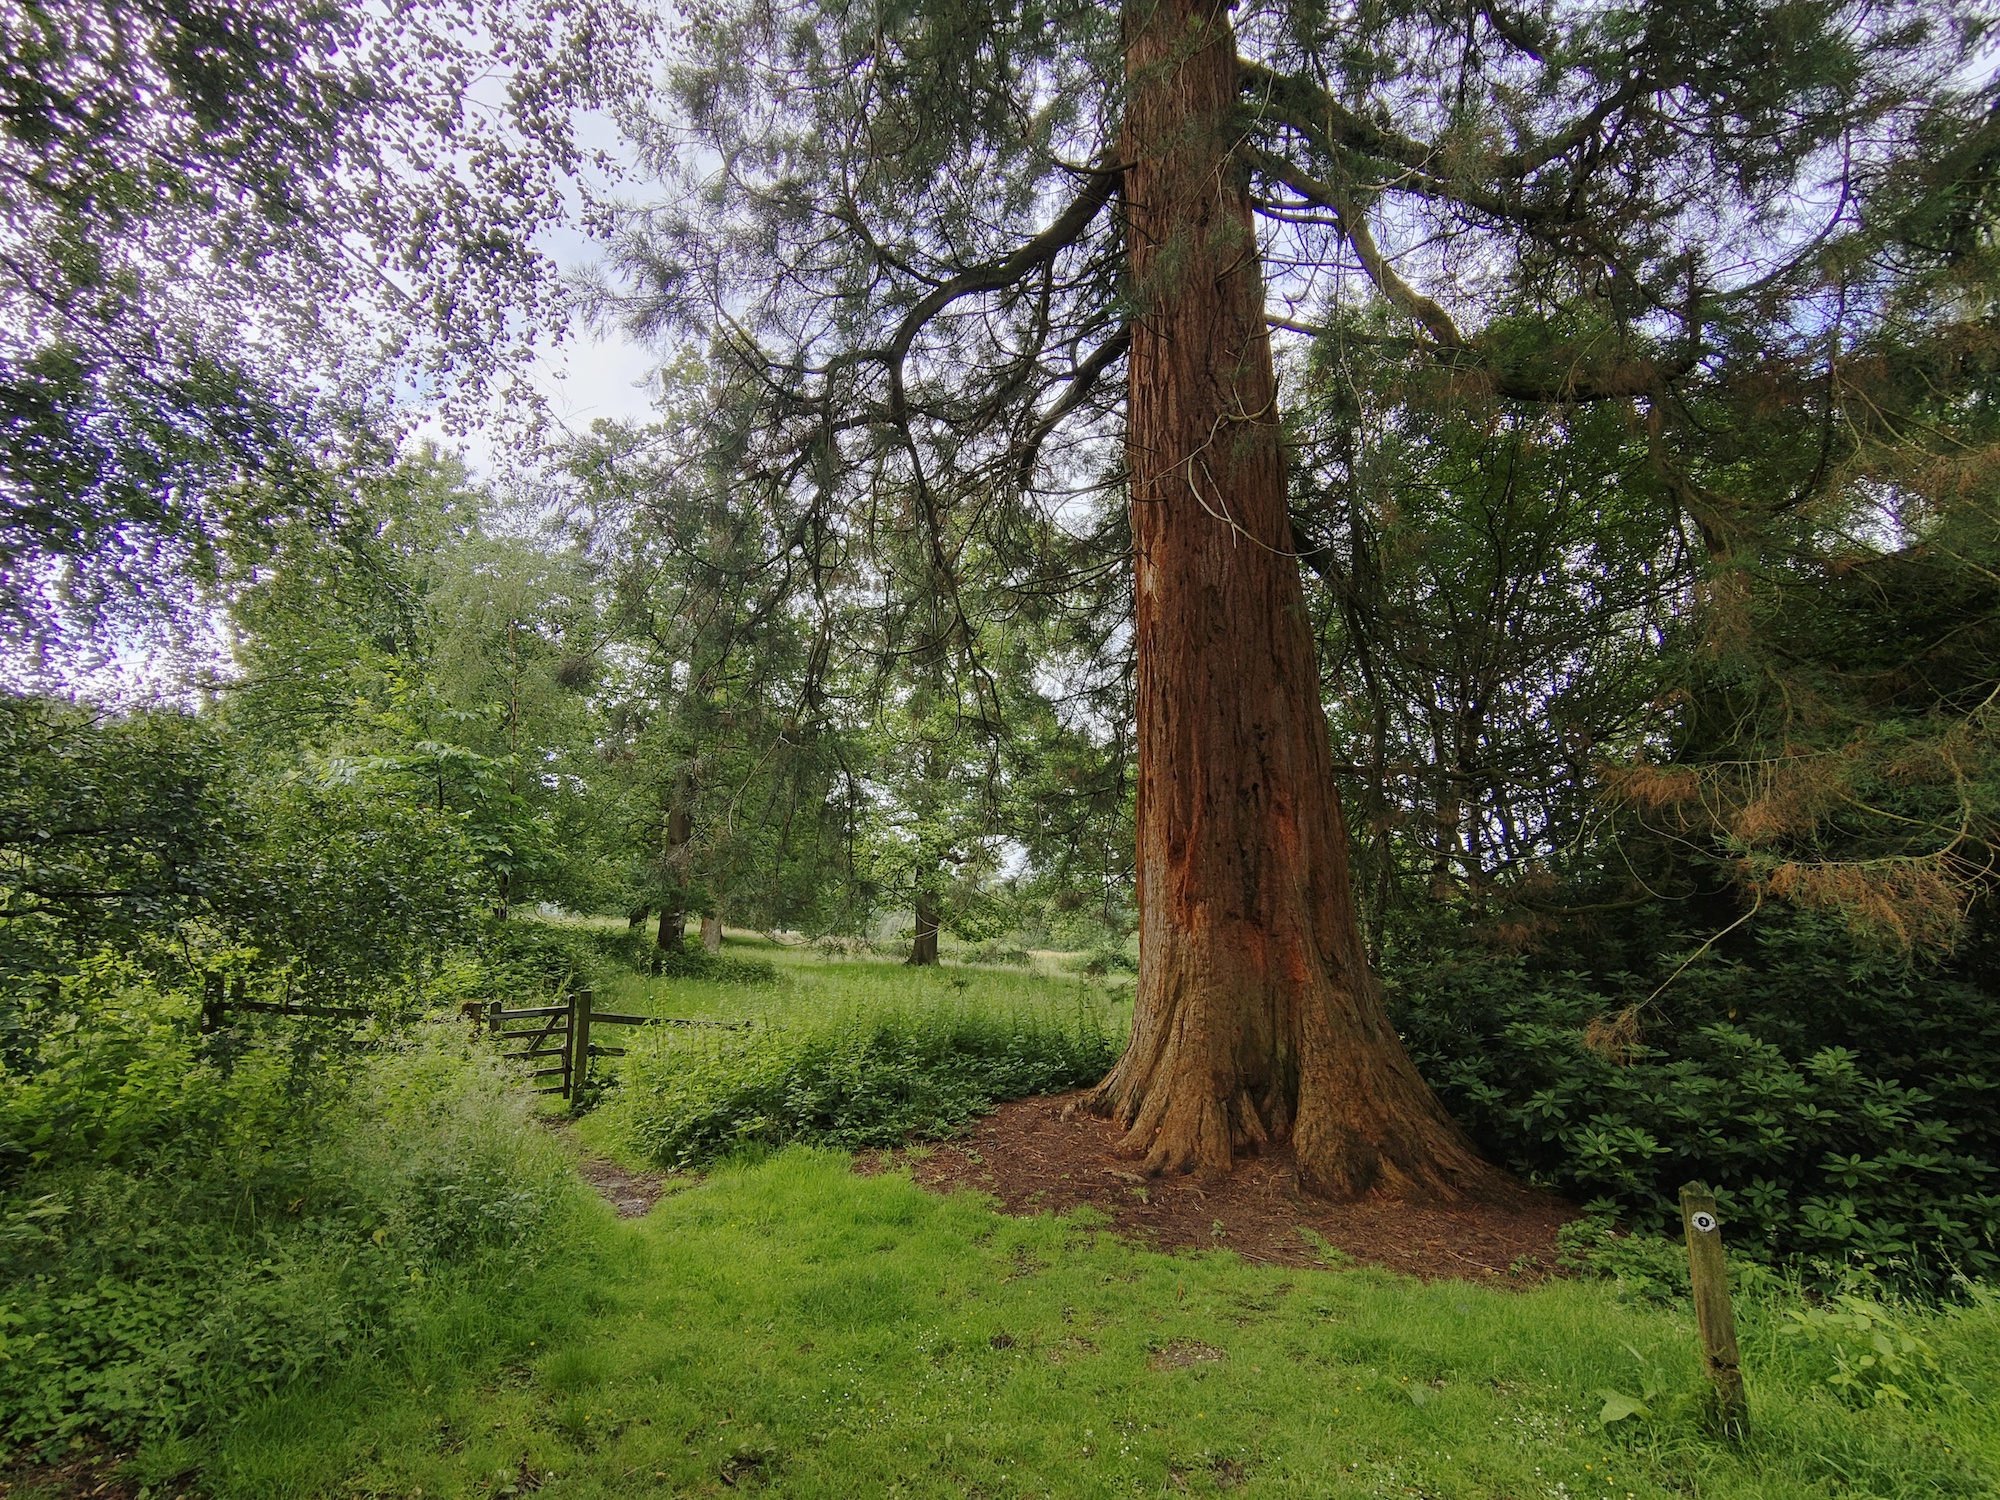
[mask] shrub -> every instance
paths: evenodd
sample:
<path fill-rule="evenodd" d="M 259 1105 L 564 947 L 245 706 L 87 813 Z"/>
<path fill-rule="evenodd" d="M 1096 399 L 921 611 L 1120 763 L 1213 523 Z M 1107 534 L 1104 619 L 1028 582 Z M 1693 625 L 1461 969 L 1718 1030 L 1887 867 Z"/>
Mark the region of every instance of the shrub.
<path fill-rule="evenodd" d="M 34 1055 L 35 1069 L 0 1074 L 0 1134 L 17 1146 L 0 1168 L 0 1452 L 89 1432 L 119 1444 L 156 1430 L 195 1432 L 291 1381 L 385 1345 L 444 1287 L 477 1277 L 503 1284 L 556 1233 L 578 1191 L 561 1150 L 525 1118 L 526 1106 L 497 1064 L 441 1028 L 363 1055 L 300 1051 L 298 1022 L 199 1036 L 194 997 L 162 991 L 128 969 L 100 960 L 64 983 L 70 991 Z"/>
<path fill-rule="evenodd" d="M 976 946 L 968 948 L 961 955 L 964 962 L 974 964 L 1017 967 L 1028 967 L 1032 961 L 1028 950 L 1016 944 L 1007 943 L 999 939 L 991 939 Z"/>
<path fill-rule="evenodd" d="M 1079 972 L 1092 977 L 1106 977 L 1118 974 L 1137 974 L 1138 960 L 1122 946 L 1106 943 L 1087 951 L 1079 961 Z"/>
<path fill-rule="evenodd" d="M 620 970 L 661 977 L 753 986 L 776 982 L 776 966 L 769 961 L 711 954 L 694 942 L 675 950 L 661 950 L 642 930 L 591 928 L 585 929 L 561 929 L 571 944 L 571 951 L 581 954 L 579 973 L 599 975 Z"/>
<path fill-rule="evenodd" d="M 1827 1277 L 1841 1264 L 1875 1264 L 1902 1281 L 1941 1287 L 1954 1269 L 1985 1278 L 2000 1272 L 2000 1000 L 1970 984 L 1924 973 L 1891 956 L 1857 951 L 1823 919 L 1796 915 L 1765 923 L 1747 955 L 1692 965 L 1629 1028 L 1605 1024 L 1629 1002 L 1609 984 L 1574 973 L 1539 973 L 1523 960 L 1444 963 L 1403 974 L 1393 988 L 1399 1025 L 1419 1067 L 1486 1151 L 1517 1173 L 1607 1208 L 1640 1233 L 1676 1228 L 1678 1187 L 1696 1177 L 1712 1183 L 1732 1228 L 1731 1248 L 1772 1259 L 1805 1259 Z"/>
<path fill-rule="evenodd" d="M 998 1101 L 1072 1088 L 1098 1079 L 1115 1059 L 1116 1045 L 1097 1024 L 1081 1016 L 1071 1022 L 963 1010 L 929 1015 L 888 1014 L 855 1019 L 823 1029 L 768 1027 L 742 1033 L 657 1034 L 628 1058 L 622 1093 L 612 1104 L 619 1130 L 636 1150 L 676 1170 L 697 1167 L 745 1147 L 807 1142 L 853 1149 L 901 1145 L 911 1140 L 951 1135 Z"/>
<path fill-rule="evenodd" d="M 776 965 L 770 961 L 711 954 L 696 946 L 685 946 L 677 951 L 656 950 L 645 971 L 657 976 L 754 987 L 775 983 L 777 978 Z"/>
<path fill-rule="evenodd" d="M 567 992 L 618 966 L 623 957 L 615 941 L 626 934 L 587 928 L 563 926 L 522 917 L 493 923 L 482 947 L 481 962 L 498 993 L 510 999 Z"/>

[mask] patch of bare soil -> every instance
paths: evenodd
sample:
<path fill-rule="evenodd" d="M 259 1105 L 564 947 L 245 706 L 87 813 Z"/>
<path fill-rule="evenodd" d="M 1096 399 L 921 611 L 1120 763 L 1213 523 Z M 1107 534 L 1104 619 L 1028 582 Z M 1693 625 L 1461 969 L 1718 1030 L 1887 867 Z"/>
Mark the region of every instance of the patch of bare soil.
<path fill-rule="evenodd" d="M 1118 1128 L 1080 1108 L 1081 1093 L 1019 1100 L 1002 1106 L 955 1142 L 860 1159 L 857 1169 L 868 1173 L 895 1161 L 907 1165 L 919 1183 L 939 1191 L 970 1189 L 990 1194 L 1010 1213 L 1063 1212 L 1086 1204 L 1108 1215 L 1117 1231 L 1161 1249 L 1226 1248 L 1253 1262 L 1299 1266 L 1360 1262 L 1430 1279 L 1539 1280 L 1556 1262 L 1556 1231 L 1578 1211 L 1557 1198 L 1524 1188 L 1503 1203 L 1430 1208 L 1381 1198 L 1334 1204 L 1301 1194 L 1288 1147 L 1243 1160 L 1220 1182 L 1189 1176 L 1148 1177 L 1116 1150 Z"/>
<path fill-rule="evenodd" d="M 545 1115 L 539 1122 L 563 1140 L 574 1156 L 577 1174 L 611 1204 L 620 1218 L 639 1218 L 650 1212 L 673 1179 L 672 1173 L 629 1170 L 586 1149 L 569 1127 L 569 1120 Z"/>
<path fill-rule="evenodd" d="M 620 1218 L 638 1218 L 648 1214 L 662 1195 L 669 1177 L 664 1173 L 630 1171 L 610 1161 L 594 1156 L 581 1156 L 576 1164 L 579 1175 L 613 1206 Z"/>
<path fill-rule="evenodd" d="M 143 1487 L 135 1480 L 118 1476 L 126 1456 L 94 1446 L 58 1461 L 41 1463 L 19 1463 L 0 1468 L 0 1500 L 137 1500 Z M 196 1493 L 189 1475 L 183 1480 L 153 1486 L 149 1500 L 188 1500 Z"/>

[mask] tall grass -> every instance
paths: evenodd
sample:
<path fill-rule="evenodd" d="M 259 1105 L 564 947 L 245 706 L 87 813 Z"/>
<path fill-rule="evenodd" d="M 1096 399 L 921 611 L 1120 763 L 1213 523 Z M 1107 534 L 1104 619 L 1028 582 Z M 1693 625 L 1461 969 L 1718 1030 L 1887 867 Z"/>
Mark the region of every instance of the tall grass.
<path fill-rule="evenodd" d="M 77 1024 L 46 1037 L 29 1066 L 0 1074 L 0 1120 L 15 1147 L 0 1173 L 0 1453 L 88 1434 L 116 1443 L 213 1428 L 290 1384 L 390 1350 L 440 1298 L 474 1285 L 498 1293 L 572 1227 L 587 1200 L 560 1146 L 534 1125 L 513 1078 L 454 1028 L 432 1028 L 363 1056 L 310 1048 L 295 1024 L 202 1037 L 193 1026 L 193 1002 L 112 966 L 83 976 Z"/>

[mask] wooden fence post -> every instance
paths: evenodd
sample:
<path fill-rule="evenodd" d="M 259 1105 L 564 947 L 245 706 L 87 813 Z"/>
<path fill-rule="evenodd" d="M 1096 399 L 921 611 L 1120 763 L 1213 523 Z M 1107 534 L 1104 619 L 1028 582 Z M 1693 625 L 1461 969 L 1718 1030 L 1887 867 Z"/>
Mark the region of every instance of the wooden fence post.
<path fill-rule="evenodd" d="M 1693 1181 L 1682 1188 L 1680 1196 L 1691 1271 L 1693 1298 L 1706 1371 L 1714 1387 L 1714 1422 L 1721 1435 L 1736 1440 L 1748 1435 L 1749 1423 L 1747 1398 L 1741 1370 L 1716 1200 L 1707 1185 Z"/>
<path fill-rule="evenodd" d="M 501 1013 L 504 1007 L 499 999 L 489 1001 L 485 1008 L 486 1025 L 489 1035 L 497 1040 L 502 1033 L 502 1020 Z"/>
<path fill-rule="evenodd" d="M 591 1019 L 594 1002 L 594 991 L 588 987 L 575 991 L 571 999 L 572 1067 L 570 1096 L 572 1100 L 581 1095 L 587 1086 L 589 1069 Z"/>

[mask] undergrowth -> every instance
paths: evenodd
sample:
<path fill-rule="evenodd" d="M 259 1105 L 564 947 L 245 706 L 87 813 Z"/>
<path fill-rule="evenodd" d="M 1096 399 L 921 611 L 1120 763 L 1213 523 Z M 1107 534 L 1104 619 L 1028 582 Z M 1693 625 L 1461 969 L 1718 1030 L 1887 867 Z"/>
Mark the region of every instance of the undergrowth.
<path fill-rule="evenodd" d="M 0 1450 L 48 1447 L 82 1433 L 114 1443 L 208 1429 L 295 1382 L 392 1349 L 441 1298 L 469 1288 L 496 1295 L 561 1240 L 581 1210 L 581 1191 L 560 1148 L 532 1124 L 514 1081 L 454 1024 L 379 1037 L 373 1051 L 354 1053 L 296 1021 L 199 1034 L 196 997 L 165 991 L 116 960 L 98 960 L 65 980 L 61 1016 L 22 1065 L 0 1075 L 0 1135 L 15 1146 L 0 1167 Z"/>
<path fill-rule="evenodd" d="M 856 1013 L 829 1022 L 761 1025 L 741 1032 L 681 1032 L 660 1027 L 633 1045 L 620 1086 L 608 1098 L 613 1133 L 638 1155 L 674 1169 L 696 1167 L 747 1148 L 769 1148 L 797 1142 L 854 1149 L 896 1146 L 911 1140 L 949 1136 L 999 1101 L 1077 1087 L 1100 1079 L 1116 1056 L 1116 1043 L 1095 1017 L 1080 1009 L 1074 1016 L 987 1010 L 962 1004 L 928 1012 Z"/>
<path fill-rule="evenodd" d="M 1694 1178 L 1714 1184 L 1737 1253 L 1797 1266 L 1825 1285 L 1853 1267 L 1871 1268 L 1915 1290 L 1948 1291 L 1955 1273 L 1991 1279 L 2000 1269 L 2000 996 L 1963 981 L 1923 972 L 1896 955 L 1858 951 L 1828 922 L 1796 914 L 1767 921 L 1743 953 L 1691 963 L 1664 989 L 1634 977 L 1594 975 L 1488 956 L 1403 970 L 1393 988 L 1398 1024 L 1422 1073 L 1493 1160 L 1648 1234 L 1676 1226 L 1678 1188 Z"/>

